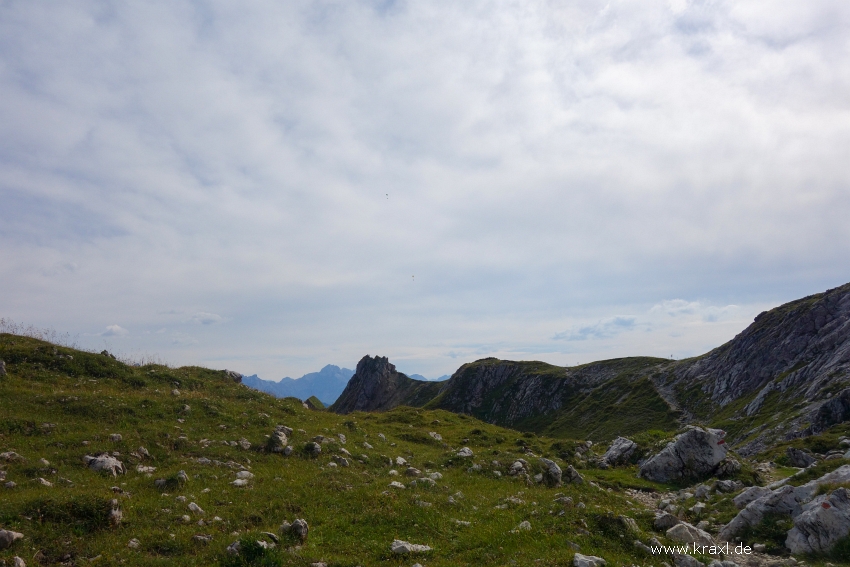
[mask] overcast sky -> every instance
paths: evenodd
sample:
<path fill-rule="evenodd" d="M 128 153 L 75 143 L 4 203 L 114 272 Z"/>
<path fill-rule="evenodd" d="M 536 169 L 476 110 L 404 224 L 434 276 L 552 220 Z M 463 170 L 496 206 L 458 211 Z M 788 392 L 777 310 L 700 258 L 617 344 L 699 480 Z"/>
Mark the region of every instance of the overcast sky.
<path fill-rule="evenodd" d="M 761 310 L 850 281 L 850 7 L 846 0 L 770 1 L 355 1 L 90 1 L 42 2 L 3 0 L 0 11 L 0 317 L 76 335 L 79 345 L 135 358 L 227 368 L 273 380 L 314 371 L 329 363 L 352 368 L 364 354 L 388 356 L 402 371 L 436 377 L 484 356 L 573 364 L 628 355 L 691 357 L 734 338 Z"/>

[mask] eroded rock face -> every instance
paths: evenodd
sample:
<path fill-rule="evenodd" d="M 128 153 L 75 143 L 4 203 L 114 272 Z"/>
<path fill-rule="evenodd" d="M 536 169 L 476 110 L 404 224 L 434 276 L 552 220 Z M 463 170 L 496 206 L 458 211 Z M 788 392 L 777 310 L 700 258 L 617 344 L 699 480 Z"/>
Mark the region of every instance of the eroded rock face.
<path fill-rule="evenodd" d="M 601 460 L 612 466 L 628 462 L 637 447 L 636 443 L 624 437 L 617 437 L 603 456 Z"/>
<path fill-rule="evenodd" d="M 750 503 L 755 500 L 768 495 L 773 491 L 768 488 L 758 486 L 754 486 L 745 490 L 733 498 L 733 502 L 738 509 L 742 509 Z"/>
<path fill-rule="evenodd" d="M 793 553 L 825 553 L 832 549 L 838 540 L 850 535 L 850 493 L 844 488 L 839 488 L 831 493 L 817 498 L 805 506 L 803 510 L 794 520 L 794 527 L 789 531 L 785 544 Z"/>
<path fill-rule="evenodd" d="M 687 478 L 705 478 L 713 473 L 726 456 L 727 450 L 724 439 L 725 433 L 720 430 L 695 428 L 680 435 L 659 453 L 649 459 L 641 466 L 639 476 L 657 482 L 667 482 L 678 479 Z"/>

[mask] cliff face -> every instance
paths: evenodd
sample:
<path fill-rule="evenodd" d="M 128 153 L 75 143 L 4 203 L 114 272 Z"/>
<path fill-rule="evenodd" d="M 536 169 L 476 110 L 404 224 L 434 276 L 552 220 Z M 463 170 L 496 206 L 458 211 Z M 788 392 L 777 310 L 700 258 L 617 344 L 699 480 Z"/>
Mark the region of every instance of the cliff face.
<path fill-rule="evenodd" d="M 747 407 L 750 414 L 758 410 L 766 394 L 774 390 L 782 392 L 794 391 L 794 395 L 806 400 L 813 400 L 832 382 L 846 380 L 850 361 L 850 283 L 841 287 L 795 301 L 759 315 L 751 325 L 731 341 L 677 370 L 677 381 L 705 383 L 704 391 L 721 407 L 758 391 L 758 397 Z"/>
<path fill-rule="evenodd" d="M 817 433 L 834 424 L 850 419 L 850 412 L 845 412 L 843 400 L 849 396 L 843 391 L 850 387 L 850 283 L 824 292 L 791 302 L 759 315 L 751 325 L 731 341 L 699 358 L 677 364 L 664 382 L 678 394 L 679 402 L 700 417 L 732 432 L 731 442 L 743 445 L 740 449 L 745 454 L 762 450 L 773 440 Z"/>
<path fill-rule="evenodd" d="M 678 362 L 646 357 L 616 359 L 570 368 L 559 367 L 540 362 L 514 362 L 489 358 L 462 365 L 446 383 L 417 382 L 396 371 L 386 358 L 366 356 L 332 410 L 338 412 L 385 410 L 401 405 L 439 409 L 468 414 L 491 423 L 558 436 L 605 439 L 649 429 L 673 430 L 685 422 L 714 425 L 730 432 L 730 439 L 744 454 L 760 451 L 773 439 L 817 433 L 834 424 L 850 419 L 850 284 L 795 301 L 759 315 L 751 325 L 730 342 L 702 356 Z"/>
<path fill-rule="evenodd" d="M 442 383 L 416 381 L 396 370 L 395 366 L 384 357 L 366 355 L 358 363 L 354 374 L 337 400 L 329 409 L 337 413 L 345 414 L 355 411 L 381 411 L 391 409 L 400 405 L 423 405 L 416 400 L 423 397 L 426 402 L 435 396 Z"/>

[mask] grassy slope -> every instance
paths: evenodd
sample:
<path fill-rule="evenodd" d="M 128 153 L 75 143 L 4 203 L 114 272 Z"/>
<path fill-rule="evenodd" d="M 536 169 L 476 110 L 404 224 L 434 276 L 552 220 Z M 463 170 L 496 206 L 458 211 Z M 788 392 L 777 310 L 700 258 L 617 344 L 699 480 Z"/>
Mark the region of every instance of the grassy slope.
<path fill-rule="evenodd" d="M 31 563 L 38 552 L 46 565 L 97 558 L 98 565 L 211 565 L 223 560 L 225 546 L 240 537 L 266 530 L 275 532 L 282 521 L 304 517 L 311 525 L 310 538 L 300 550 L 280 555 L 283 565 L 305 565 L 321 559 L 332 565 L 410 565 L 418 559 L 431 567 L 462 564 L 493 565 L 524 564 L 567 565 L 574 552 L 564 541 L 579 543 L 583 553 L 602 555 L 612 564 L 660 564 L 661 558 L 637 557 L 624 531 L 606 513 L 635 517 L 648 539 L 651 513 L 634 507 L 617 491 L 602 491 L 587 484 L 551 489 L 506 477 L 498 479 L 491 472 L 469 473 L 449 449 L 469 445 L 476 453 L 475 461 L 485 465 L 496 459 L 508 464 L 521 455 L 515 432 L 446 412 L 400 408 L 387 413 L 341 415 L 304 409 L 296 399 L 277 399 L 229 381 L 222 372 L 193 367 L 173 369 L 162 366 L 128 367 L 106 356 L 75 351 L 16 336 L 0 334 L 0 359 L 5 360 L 10 374 L 0 380 L 0 451 L 17 451 L 26 461 L 0 464 L 17 488 L 1 489 L 0 527 L 25 533 L 26 539 L 0 554 L 2 561 L 19 554 Z M 328 444 L 317 460 L 298 454 L 286 457 L 257 450 L 277 423 L 297 429 L 291 444 L 298 448 L 315 435 L 347 434 L 347 450 L 368 455 L 368 462 L 341 469 L 328 466 L 339 445 Z M 409 481 L 404 477 L 391 477 L 383 456 L 403 456 L 417 467 L 441 472 L 444 476 L 435 489 L 406 489 L 385 494 L 391 480 Z M 118 451 L 129 472 L 117 478 L 93 473 L 83 465 L 82 456 L 100 451 Z M 236 472 L 226 467 L 196 463 L 198 456 L 248 466 L 255 476 L 247 489 L 230 486 Z M 423 559 L 391 556 L 389 546 L 394 537 L 434 547 Z M 205 520 L 218 515 L 223 521 L 201 526 L 179 520 L 193 500 L 206 511 Z M 142 464 L 158 467 L 151 477 L 135 471 L 138 461 L 129 455 L 141 445 L 154 457 Z M 118 498 L 125 517 L 118 528 L 109 527 L 104 515 L 112 498 Z M 154 487 L 155 478 L 173 479 L 179 470 L 187 471 L 189 482 L 164 489 Z M 555 457 L 551 441 L 530 436 L 526 442 L 539 454 Z M 551 503 L 558 491 L 588 504 L 585 510 Z M 501 511 L 493 507 L 519 492 L 525 503 Z M 246 438 L 255 445 L 249 451 L 221 443 Z M 532 532 L 510 533 L 523 519 L 532 522 Z M 211 534 L 213 540 L 207 545 L 192 541 L 194 534 Z M 460 490 L 465 496 L 452 506 L 447 498 Z M 432 440 L 427 431 L 440 432 L 446 445 Z M 139 550 L 126 547 L 131 537 L 141 541 Z M 451 519 L 472 521 L 472 527 L 457 526 Z M 38 476 L 51 481 L 52 488 L 37 483 Z M 112 433 L 121 433 L 121 442 L 109 441 Z M 113 485 L 125 491 L 124 496 L 112 492 Z M 415 504 L 419 500 L 433 503 L 429 508 Z M 595 471 L 582 471 L 592 479 Z M 363 448 L 367 440 L 375 449 Z"/>
<path fill-rule="evenodd" d="M 560 437 L 585 438 L 597 441 L 608 441 L 620 435 L 629 435 L 648 430 L 674 431 L 679 428 L 678 415 L 658 394 L 645 374 L 666 359 L 646 357 L 632 357 L 597 362 L 570 369 L 570 378 L 565 378 L 568 369 L 536 361 L 512 362 L 490 358 L 463 365 L 452 380 L 470 380 L 481 366 L 511 365 L 516 369 L 510 379 L 486 394 L 479 411 L 473 415 L 480 419 L 500 424 L 507 424 L 507 416 L 491 413 L 496 401 L 513 395 L 520 381 L 532 377 L 541 377 L 545 380 L 569 380 L 576 383 L 574 388 L 565 388 L 562 410 L 537 416 L 510 425 L 516 429 Z M 602 368 L 613 377 L 588 391 L 583 388 L 582 373 L 592 366 L 597 373 Z M 445 402 L 446 392 L 428 403 L 425 407 L 459 411 Z"/>

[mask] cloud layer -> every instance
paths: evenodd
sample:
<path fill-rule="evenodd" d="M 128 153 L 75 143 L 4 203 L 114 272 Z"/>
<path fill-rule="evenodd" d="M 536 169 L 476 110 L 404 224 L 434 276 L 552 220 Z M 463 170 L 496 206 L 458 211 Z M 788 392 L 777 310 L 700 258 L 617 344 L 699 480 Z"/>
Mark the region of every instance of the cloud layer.
<path fill-rule="evenodd" d="M 678 0 L 635 3 L 579 1 L 563 6 L 547 2 L 257 2 L 39 3 L 12 1 L 0 5 L 0 129 L 0 315 L 89 336 L 111 325 L 128 331 L 110 336 L 130 351 L 153 352 L 174 363 L 203 363 L 274 377 L 302 374 L 332 363 L 350 367 L 365 353 L 390 355 L 404 371 L 435 375 L 452 372 L 461 361 L 491 355 L 565 362 L 634 354 L 689 356 L 728 340 L 765 307 L 847 282 L 850 235 L 847 160 L 850 145 L 850 6 L 838 0 L 794 4 Z"/>

